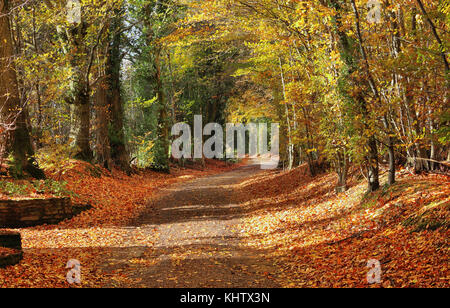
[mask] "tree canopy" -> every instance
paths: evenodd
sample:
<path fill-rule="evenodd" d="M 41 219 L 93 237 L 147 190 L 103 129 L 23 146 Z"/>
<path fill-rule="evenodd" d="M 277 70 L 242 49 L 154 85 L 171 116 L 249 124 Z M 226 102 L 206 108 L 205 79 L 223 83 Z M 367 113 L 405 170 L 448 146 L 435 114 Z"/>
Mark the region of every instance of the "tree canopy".
<path fill-rule="evenodd" d="M 379 188 L 379 163 L 389 163 L 389 184 L 395 183 L 395 170 L 401 165 L 412 167 L 418 172 L 449 168 L 442 161 L 449 160 L 448 99 L 449 80 L 448 47 L 449 1 L 407 0 L 398 1 L 320 0 L 309 1 L 227 0 L 192 1 L 186 0 L 152 0 L 13 1 L 1 1 L 1 65 L 0 102 L 2 106 L 2 155 L 11 165 L 10 171 L 20 177 L 26 171 L 38 176 L 38 164 L 45 165 L 69 157 L 98 162 L 109 168 L 116 167 L 129 171 L 130 164 L 166 171 L 170 170 L 170 127 L 177 122 L 193 123 L 194 115 L 201 114 L 205 123 L 247 122 L 256 121 L 281 123 L 282 165 L 288 169 L 307 161 L 311 174 L 316 174 L 325 168 L 333 167 L 339 174 L 339 188 L 345 189 L 347 172 L 350 164 L 360 165 L 373 191 Z"/>

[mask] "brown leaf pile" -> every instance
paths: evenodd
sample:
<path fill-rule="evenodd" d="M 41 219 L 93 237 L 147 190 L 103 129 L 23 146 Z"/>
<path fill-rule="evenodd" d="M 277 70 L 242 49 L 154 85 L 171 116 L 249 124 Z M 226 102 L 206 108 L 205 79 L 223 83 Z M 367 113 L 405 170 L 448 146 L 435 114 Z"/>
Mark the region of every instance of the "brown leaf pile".
<path fill-rule="evenodd" d="M 279 261 L 277 265 L 281 272 L 280 283 L 287 287 L 368 287 L 367 276 L 368 271 L 367 262 L 371 259 L 379 260 L 382 265 L 382 284 L 372 286 L 393 287 L 449 287 L 448 252 L 448 244 L 450 212 L 450 177 L 433 175 L 427 176 L 412 176 L 403 174 L 396 185 L 391 188 L 385 188 L 375 194 L 365 195 L 366 184 L 355 177 L 351 180 L 351 187 L 347 193 L 337 195 L 333 190 L 338 178 L 332 174 L 325 174 L 313 179 L 309 177 L 305 166 L 290 172 L 274 172 L 258 176 L 241 184 L 246 196 L 253 196 L 244 203 L 253 214 L 246 218 L 242 227 L 247 235 L 247 244 L 256 248 L 275 249 L 275 254 Z"/>
<path fill-rule="evenodd" d="M 64 221 L 57 225 L 47 225 L 19 230 L 22 236 L 22 243 L 24 250 L 24 259 L 20 264 L 0 270 L 0 287 L 78 287 L 78 285 L 69 285 L 66 281 L 66 264 L 71 259 L 79 260 L 82 265 L 82 283 L 80 287 L 101 286 L 106 279 L 119 281 L 125 279 L 121 273 L 114 273 L 112 277 L 106 277 L 100 265 L 105 262 L 112 250 L 122 247 L 152 247 L 156 236 L 152 230 L 143 230 L 130 226 L 133 220 L 137 218 L 148 205 L 148 201 L 153 194 L 157 193 L 159 189 L 176 182 L 187 181 L 197 177 L 218 173 L 238 167 L 240 164 L 228 165 L 222 162 L 207 160 L 205 168 L 185 169 L 178 169 L 174 168 L 170 175 L 149 171 L 142 171 L 129 176 L 118 170 L 109 171 L 83 162 L 73 162 L 69 168 L 63 173 L 63 177 L 56 179 L 66 181 L 69 190 L 75 193 L 72 203 L 79 204 L 90 204 L 92 208 L 71 219 Z"/>

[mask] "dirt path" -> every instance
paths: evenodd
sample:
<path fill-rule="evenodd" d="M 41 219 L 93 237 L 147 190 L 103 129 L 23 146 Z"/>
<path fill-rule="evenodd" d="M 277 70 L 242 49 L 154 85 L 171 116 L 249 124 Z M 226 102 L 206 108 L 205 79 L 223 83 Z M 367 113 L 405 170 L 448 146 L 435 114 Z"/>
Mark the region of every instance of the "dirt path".
<path fill-rule="evenodd" d="M 132 227 L 144 230 L 156 230 L 159 235 L 153 248 L 138 247 L 117 249 L 110 256 L 105 265 L 105 271 L 122 273 L 126 280 L 110 282 L 112 286 L 131 287 L 223 287 L 277 287 L 276 283 L 267 277 L 274 274 L 272 263 L 265 251 L 249 249 L 243 246 L 238 228 L 245 211 L 239 206 L 239 196 L 232 186 L 261 171 L 258 165 L 249 165 L 230 172 L 194 180 L 188 183 L 178 184 L 166 189 L 155 199 L 149 205 L 148 211 L 136 220 Z"/>

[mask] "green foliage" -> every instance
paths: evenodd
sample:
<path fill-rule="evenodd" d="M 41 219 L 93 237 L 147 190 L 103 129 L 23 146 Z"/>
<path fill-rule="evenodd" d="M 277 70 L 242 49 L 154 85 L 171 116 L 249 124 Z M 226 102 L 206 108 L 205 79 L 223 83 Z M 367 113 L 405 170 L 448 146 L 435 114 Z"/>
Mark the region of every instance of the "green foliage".
<path fill-rule="evenodd" d="M 427 230 L 433 231 L 440 229 L 448 230 L 450 227 L 449 221 L 439 213 L 443 207 L 447 212 L 450 208 L 450 205 L 443 205 L 437 202 L 436 203 L 428 205 L 426 210 L 422 213 L 417 214 L 412 216 L 405 220 L 402 224 L 403 226 L 412 228 L 412 232 L 421 232 Z"/>
<path fill-rule="evenodd" d="M 10 154 L 7 160 L 8 168 L 9 175 L 16 179 L 19 179 L 23 177 L 23 169 L 22 162 L 19 161 L 15 159 L 14 155 Z"/>
<path fill-rule="evenodd" d="M 51 140 L 51 136 L 44 133 L 44 137 L 41 138 L 41 143 L 44 145 L 36 152 L 36 157 L 39 162 L 41 167 L 46 170 L 59 170 L 63 169 L 70 164 L 70 159 L 75 153 L 75 149 L 66 143 L 55 142 Z M 62 170 L 62 174 L 65 174 L 64 170 Z"/>
<path fill-rule="evenodd" d="M 32 182 L 32 184 L 35 190 L 39 193 L 46 193 L 51 194 L 62 197 L 68 196 L 72 196 L 73 194 L 72 192 L 67 189 L 67 182 L 63 181 L 56 181 L 49 179 L 42 181 L 36 181 Z"/>
<path fill-rule="evenodd" d="M 152 151 L 154 159 L 152 165 L 151 164 L 152 169 L 164 172 L 168 172 L 170 168 L 168 162 L 169 154 L 167 150 L 165 148 L 164 141 L 160 139 L 157 139 L 153 148 Z"/>
<path fill-rule="evenodd" d="M 19 196 L 23 196 L 28 194 L 28 189 L 27 191 L 28 186 L 26 185 L 17 184 L 13 182 L 4 181 L 0 181 L 0 190 L 4 193 L 8 195 L 16 197 Z"/>
<path fill-rule="evenodd" d="M 144 139 L 139 142 L 137 142 L 138 144 L 134 153 L 137 163 L 137 167 L 142 168 L 148 168 L 154 165 L 154 157 L 153 153 L 154 141 Z"/>
<path fill-rule="evenodd" d="M 67 182 L 62 181 L 62 182 L 49 179 L 45 180 L 20 183 L 13 182 L 7 181 L 0 181 L 0 188 L 1 192 L 7 195 L 14 197 L 21 197 L 28 196 L 32 193 L 43 194 L 49 194 L 60 197 L 75 196 L 72 192 L 67 189 Z"/>
<path fill-rule="evenodd" d="M 446 112 L 442 114 L 441 119 L 442 126 L 441 127 L 437 132 L 437 134 L 439 138 L 439 142 L 445 145 L 446 145 L 450 144 L 450 112 L 448 109 Z"/>
<path fill-rule="evenodd" d="M 377 138 L 379 153 L 391 136 L 395 139 L 395 147 L 403 157 L 429 154 L 432 141 L 440 161 L 445 155 L 450 140 L 449 121 L 447 104 L 448 80 L 440 53 L 449 49 L 448 21 L 449 1 L 427 2 L 424 7 L 435 22 L 443 44 L 439 44 L 421 12 L 411 13 L 407 0 L 400 0 L 396 9 L 391 6 L 382 6 L 385 21 L 382 26 L 367 21 L 364 1 L 354 2 L 361 16 L 359 21 L 353 9 L 342 1 L 314 1 L 305 5 L 304 1 L 232 0 L 186 1 L 154 0 L 83 0 L 82 24 L 71 24 L 67 19 L 62 2 L 46 1 L 33 1 L 15 9 L 10 20 L 16 49 L 15 62 L 21 97 L 26 98 L 30 126 L 37 149 L 37 161 L 46 169 L 63 169 L 78 150 L 74 145 L 95 148 L 99 140 L 108 139 L 98 152 L 107 160 L 120 152 L 136 157 L 138 166 L 167 170 L 170 138 L 167 128 L 176 122 L 193 123 L 194 114 L 202 114 L 205 122 L 244 122 L 263 117 L 281 124 L 281 155 L 287 158 L 289 149 L 296 149 L 293 155 L 306 161 L 326 159 L 337 167 L 342 160 L 364 164 L 368 155 L 368 141 Z M 124 104 L 115 109 L 106 107 L 105 117 L 123 110 L 125 139 L 120 128 L 110 123 L 115 116 L 109 118 L 108 137 L 99 120 L 103 119 L 97 108 L 100 103 L 111 104 L 111 98 L 117 98 Z M 103 79 L 111 75 L 118 77 L 105 85 L 116 90 L 113 97 L 97 99 Z M 93 106 L 79 115 L 73 109 L 77 92 Z M 26 165 L 9 157 L 10 175 L 20 178 Z M 79 130 L 81 116 L 90 129 Z M 398 35 L 402 45 L 396 49 L 394 35 Z M 383 127 L 385 116 L 389 121 L 389 128 Z M 371 76 L 375 85 L 368 83 Z M 374 94 L 373 85 L 380 95 Z"/>

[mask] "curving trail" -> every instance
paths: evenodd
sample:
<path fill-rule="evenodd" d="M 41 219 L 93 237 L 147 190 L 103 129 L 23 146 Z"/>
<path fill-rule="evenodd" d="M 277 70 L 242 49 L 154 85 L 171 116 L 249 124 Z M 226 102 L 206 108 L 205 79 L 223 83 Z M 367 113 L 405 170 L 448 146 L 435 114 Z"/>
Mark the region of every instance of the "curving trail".
<path fill-rule="evenodd" d="M 238 226 L 245 212 L 239 205 L 239 194 L 232 186 L 260 172 L 259 165 L 249 165 L 233 171 L 194 180 L 187 183 L 177 184 L 164 190 L 150 203 L 147 211 L 133 223 L 132 229 L 155 230 L 158 236 L 153 247 L 138 247 L 115 249 L 105 261 L 104 268 L 105 272 L 123 273 L 124 281 L 110 281 L 110 286 L 131 287 L 163 287 L 216 288 L 243 287 L 268 288 L 278 287 L 274 280 L 267 278 L 268 274 L 274 275 L 273 262 L 266 251 L 251 249 L 243 246 Z"/>

